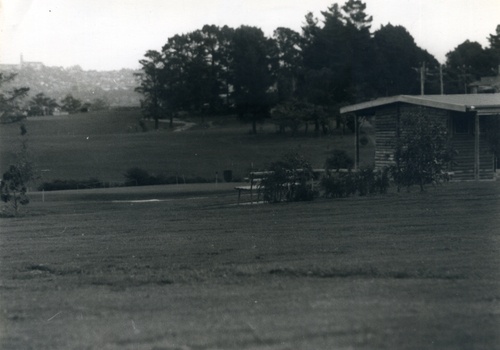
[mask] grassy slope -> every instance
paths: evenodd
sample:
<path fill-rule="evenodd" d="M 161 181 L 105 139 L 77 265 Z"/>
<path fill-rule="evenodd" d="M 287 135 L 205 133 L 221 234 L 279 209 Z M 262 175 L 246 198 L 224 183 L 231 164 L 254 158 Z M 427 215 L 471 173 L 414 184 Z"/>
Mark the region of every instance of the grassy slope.
<path fill-rule="evenodd" d="M 84 191 L 53 192 L 41 203 L 41 193 L 35 194 L 25 217 L 1 220 L 1 301 L 2 349 L 36 348 L 41 349 L 337 349 L 495 349 L 500 342 L 500 243 L 499 236 L 500 188 L 498 183 L 453 183 L 424 193 L 390 193 L 384 196 L 363 197 L 277 205 L 235 206 L 236 194 L 222 185 L 214 193 L 215 185 L 171 186 Z M 154 203 L 112 202 L 148 198 L 167 200 Z"/>
<path fill-rule="evenodd" d="M 308 136 L 300 136 L 296 138 L 276 136 L 273 125 L 264 125 L 258 135 L 249 135 L 249 125 L 242 125 L 232 118 L 213 118 L 214 126 L 205 128 L 199 125 L 191 130 L 180 132 L 171 132 L 163 123 L 160 131 L 137 132 L 140 111 L 135 111 L 121 111 L 99 112 L 52 118 L 47 120 L 31 119 L 26 122 L 30 140 L 29 145 L 38 168 L 43 171 L 44 180 L 63 179 L 87 179 L 94 176 L 102 181 L 122 182 L 124 172 L 131 167 L 137 166 L 156 174 L 175 175 L 189 177 L 199 176 L 213 180 L 217 171 L 221 177 L 224 170 L 232 170 L 235 177 L 244 178 L 253 164 L 254 169 L 264 168 L 266 164 L 278 159 L 281 154 L 291 150 L 297 150 L 309 158 L 315 167 L 322 167 L 329 152 L 334 149 L 345 149 L 353 155 L 353 135 L 313 138 L 311 130 Z M 19 146 L 19 125 L 2 125 L 0 129 L 0 171 L 3 172 L 12 161 L 12 156 Z M 373 160 L 373 147 L 363 147 L 361 156 L 365 163 Z"/>

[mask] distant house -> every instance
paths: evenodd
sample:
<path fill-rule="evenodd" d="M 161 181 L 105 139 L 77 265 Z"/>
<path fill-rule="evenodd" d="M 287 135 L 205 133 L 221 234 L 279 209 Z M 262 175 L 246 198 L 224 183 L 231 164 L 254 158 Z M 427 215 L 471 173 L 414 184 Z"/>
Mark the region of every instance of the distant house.
<path fill-rule="evenodd" d="M 401 116 L 419 109 L 431 116 L 442 121 L 446 124 L 451 136 L 452 147 L 458 152 L 450 169 L 455 174 L 453 180 L 478 180 L 495 179 L 495 174 L 498 162 L 494 157 L 485 138 L 485 127 L 489 118 L 500 118 L 500 93 L 494 94 L 446 95 L 428 95 L 416 96 L 402 95 L 385 98 L 348 106 L 341 108 L 341 114 L 354 113 L 359 117 L 364 116 L 374 116 L 376 146 L 375 155 L 375 167 L 379 169 L 392 164 L 394 160 L 394 145 Z"/>
<path fill-rule="evenodd" d="M 475 94 L 486 93 L 500 93 L 500 74 L 496 76 L 483 77 L 478 81 L 476 81 L 470 84 L 469 85 L 471 93 Z"/>
<path fill-rule="evenodd" d="M 499 64 L 496 76 L 481 77 L 480 80 L 474 82 L 469 85 L 469 89 L 472 94 L 485 93 L 500 93 L 500 66 Z M 500 24 L 498 27 L 500 28 Z"/>

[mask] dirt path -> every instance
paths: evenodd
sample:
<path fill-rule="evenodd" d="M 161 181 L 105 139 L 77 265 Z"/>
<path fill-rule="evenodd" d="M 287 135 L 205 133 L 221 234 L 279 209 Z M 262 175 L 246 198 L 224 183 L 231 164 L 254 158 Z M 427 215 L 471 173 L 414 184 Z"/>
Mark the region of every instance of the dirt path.
<path fill-rule="evenodd" d="M 181 123 L 185 124 L 179 127 L 175 128 L 174 132 L 179 132 L 187 130 L 196 125 L 196 123 L 192 122 L 188 122 L 184 121 L 174 118 L 174 122 L 177 123 Z"/>
<path fill-rule="evenodd" d="M 187 130 L 196 125 L 198 124 L 195 124 L 197 123 L 184 121 L 177 118 L 173 118 L 173 123 L 176 124 L 183 124 L 180 126 L 175 127 L 174 132 L 179 132 Z M 167 123 L 171 123 L 169 119 L 159 119 L 158 122 L 163 124 Z M 154 122 L 154 120 L 152 119 L 144 119 L 147 121 Z"/>

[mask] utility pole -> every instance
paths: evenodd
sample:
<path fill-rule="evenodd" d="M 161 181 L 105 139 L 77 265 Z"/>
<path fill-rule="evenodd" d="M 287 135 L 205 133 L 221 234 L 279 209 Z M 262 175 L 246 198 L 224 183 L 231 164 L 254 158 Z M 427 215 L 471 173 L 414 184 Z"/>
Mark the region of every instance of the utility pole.
<path fill-rule="evenodd" d="M 461 69 L 462 76 L 463 78 L 464 90 L 464 94 L 467 94 L 467 79 L 468 77 L 467 68 L 470 68 L 470 66 L 468 67 L 464 64 Z"/>
<path fill-rule="evenodd" d="M 425 61 L 423 61 L 421 69 L 420 79 L 421 85 L 421 95 L 424 95 L 425 77 Z"/>
<path fill-rule="evenodd" d="M 440 64 L 440 87 L 441 95 L 444 95 L 444 91 L 443 74 L 443 65 Z"/>

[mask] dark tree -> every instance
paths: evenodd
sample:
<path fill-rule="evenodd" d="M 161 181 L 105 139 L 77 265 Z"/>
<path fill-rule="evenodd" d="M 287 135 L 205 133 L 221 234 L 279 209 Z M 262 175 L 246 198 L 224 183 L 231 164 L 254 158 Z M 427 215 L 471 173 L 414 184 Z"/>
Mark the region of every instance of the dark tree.
<path fill-rule="evenodd" d="M 230 68 L 231 60 L 229 56 L 232 37 L 232 29 L 226 26 L 222 28 L 207 25 L 201 30 L 197 30 L 186 34 L 171 36 L 160 52 L 148 51 L 145 60 L 140 61 L 143 67 L 141 74 L 141 86 L 136 90 L 144 94 L 143 107 L 146 116 L 156 120 L 164 115 L 170 117 L 171 125 L 175 114 L 181 111 L 191 111 L 203 115 L 208 112 L 212 113 L 220 109 L 222 105 L 221 95 L 226 95 L 226 103 L 229 92 Z"/>
<path fill-rule="evenodd" d="M 346 22 L 351 24 L 355 26 L 359 30 L 364 31 L 370 29 L 373 18 L 372 16 L 368 16 L 365 12 L 366 8 L 366 4 L 359 0 L 349 0 L 342 6 L 342 10 L 344 13 L 343 17 Z"/>
<path fill-rule="evenodd" d="M 194 71 L 189 73 L 193 80 L 198 80 L 204 90 L 201 102 L 202 115 L 207 112 L 214 113 L 221 110 L 223 105 L 223 98 L 220 96 L 225 96 L 225 106 L 227 106 L 229 91 L 230 47 L 234 30 L 226 26 L 221 28 L 214 25 L 205 25 L 199 33 L 201 41 L 199 45 L 198 53 L 197 57 L 202 58 L 196 66 L 202 75 Z"/>
<path fill-rule="evenodd" d="M 135 74 L 140 78 L 140 86 L 136 88 L 136 91 L 142 94 L 141 107 L 146 118 L 151 118 L 155 120 L 155 129 L 158 129 L 158 120 L 165 114 L 165 107 L 162 98 L 165 93 L 164 85 L 162 81 L 162 70 L 164 67 L 163 57 L 158 51 L 150 50 L 145 55 L 145 59 L 140 60 L 139 62 L 142 66 L 141 71 L 143 72 Z"/>
<path fill-rule="evenodd" d="M 208 103 L 208 112 L 214 113 L 220 109 L 220 96 L 223 91 L 223 71 L 224 67 L 222 54 L 223 36 L 220 28 L 214 25 L 205 25 L 201 31 L 204 49 L 204 56 L 207 66 L 205 70 L 206 74 L 205 81 L 206 94 L 203 102 Z"/>
<path fill-rule="evenodd" d="M 493 65 L 485 50 L 483 48 L 479 43 L 467 40 L 451 51 L 447 53 L 446 69 L 448 74 L 449 79 L 447 81 L 448 93 L 467 93 L 468 85 L 482 76 L 494 75 L 493 70 L 492 72 Z"/>
<path fill-rule="evenodd" d="M 500 23 L 496 28 L 496 34 L 490 34 L 488 40 L 490 44 L 490 48 L 500 50 Z"/>
<path fill-rule="evenodd" d="M 27 187 L 23 180 L 22 171 L 14 165 L 11 165 L 8 170 L 8 171 L 4 173 L 2 177 L 1 188 L 1 200 L 7 203 L 11 203 L 14 210 L 17 215 L 20 205 L 25 205 L 29 203 L 29 198 L 26 193 L 27 193 Z"/>
<path fill-rule="evenodd" d="M 296 99 L 291 99 L 280 103 L 271 109 L 271 120 L 278 128 L 278 132 L 284 134 L 286 129 L 289 128 L 292 130 L 292 136 L 296 135 L 298 130 L 301 125 L 306 125 L 306 134 L 307 132 L 309 123 L 312 123 L 315 127 L 315 136 L 319 136 L 320 126 L 326 125 L 328 120 L 328 114 L 322 106 L 315 105 Z"/>
<path fill-rule="evenodd" d="M 221 84 L 221 92 L 219 96 L 225 96 L 222 102 L 225 106 L 226 110 L 231 106 L 230 97 L 230 82 L 232 78 L 232 59 L 231 55 L 232 47 L 232 43 L 235 29 L 225 26 L 219 29 L 218 36 L 218 45 L 217 54 L 215 64 L 219 69 L 218 74 L 218 79 Z"/>
<path fill-rule="evenodd" d="M 275 44 L 274 47 L 275 51 L 273 55 L 274 73 L 277 81 L 278 97 L 279 101 L 283 101 L 292 97 L 296 93 L 298 80 L 302 70 L 302 50 L 301 46 L 303 41 L 299 33 L 287 28 L 280 27 L 275 30 L 273 35 Z"/>
<path fill-rule="evenodd" d="M 22 88 L 15 88 L 8 90 L 4 92 L 0 90 L 0 115 L 4 120 L 19 119 L 19 117 L 23 115 L 24 109 L 22 102 L 27 95 L 30 88 L 24 87 Z M 16 76 L 16 74 L 9 74 L 7 75 L 1 72 L 0 73 L 0 89 L 6 83 L 12 82 Z"/>
<path fill-rule="evenodd" d="M 308 112 L 307 108 L 307 104 L 295 99 L 293 99 L 280 103 L 271 109 L 271 120 L 278 128 L 279 133 L 284 134 L 287 127 L 291 129 L 292 133 L 292 136 L 295 136 L 300 126 L 305 122 Z"/>
<path fill-rule="evenodd" d="M 253 27 L 242 26 L 235 30 L 232 43 L 231 54 L 232 61 L 231 66 L 231 82 L 234 87 L 234 98 L 239 117 L 243 120 L 249 120 L 252 124 L 252 132 L 256 134 L 256 123 L 261 120 L 267 117 L 269 112 L 270 102 L 268 91 L 273 83 L 270 67 L 271 62 L 270 55 L 272 47 L 272 42 L 265 37 L 261 29 Z"/>
<path fill-rule="evenodd" d="M 56 101 L 56 100 L 46 96 L 44 93 L 39 93 L 29 101 L 30 107 L 29 114 L 34 116 L 53 115 L 55 109 L 59 106 Z"/>
<path fill-rule="evenodd" d="M 21 145 L 20 149 L 16 154 L 16 160 L 3 175 L 0 187 L 1 197 L 0 197 L 3 202 L 11 204 L 15 214 L 17 214 L 21 205 L 25 205 L 29 203 L 29 198 L 27 194 L 28 186 L 29 182 L 34 180 L 37 178 L 34 164 L 28 151 L 27 130 L 25 124 L 20 124 Z"/>
<path fill-rule="evenodd" d="M 79 100 L 73 97 L 72 94 L 68 94 L 65 98 L 61 100 L 62 108 L 62 110 L 66 111 L 71 114 L 75 113 L 80 112 L 80 111 L 82 107 L 82 102 Z"/>
<path fill-rule="evenodd" d="M 212 68 L 208 61 L 210 60 L 203 31 L 198 30 L 188 34 L 186 43 L 188 50 L 188 55 L 185 56 L 185 77 L 187 85 L 188 98 L 186 108 L 197 112 L 202 111 L 204 105 L 211 100 L 212 90 L 210 89 L 216 87 L 213 85 Z M 217 89 L 215 89 L 215 93 L 218 93 Z"/>
<path fill-rule="evenodd" d="M 374 88 L 372 83 L 375 79 L 374 74 L 377 70 L 375 51 L 369 30 L 371 19 L 365 12 L 365 5 L 359 1 L 348 1 L 341 9 L 336 3 L 322 12 L 324 26 L 319 29 L 311 16 L 305 18 L 307 23 L 303 30 L 303 36 L 308 39 L 303 51 L 305 72 L 301 90 L 305 95 L 315 91 L 320 93 L 308 97 L 308 101 L 313 103 L 328 104 L 332 106 L 342 102 L 355 102 L 365 100 L 374 95 Z"/>
<path fill-rule="evenodd" d="M 491 46 L 485 50 L 491 65 L 492 65 L 492 72 L 500 75 L 500 25 L 498 25 L 496 29 L 496 34 L 490 34 L 488 40 Z"/>
<path fill-rule="evenodd" d="M 105 99 L 97 98 L 92 100 L 91 105 L 90 107 L 92 111 L 97 111 L 109 109 L 109 104 Z"/>
<path fill-rule="evenodd" d="M 404 27 L 387 24 L 374 33 L 374 39 L 380 61 L 380 69 L 376 85 L 380 96 L 389 96 L 401 94 L 420 94 L 419 73 L 415 69 L 421 65 L 419 54 L 419 49 L 410 33 Z"/>

